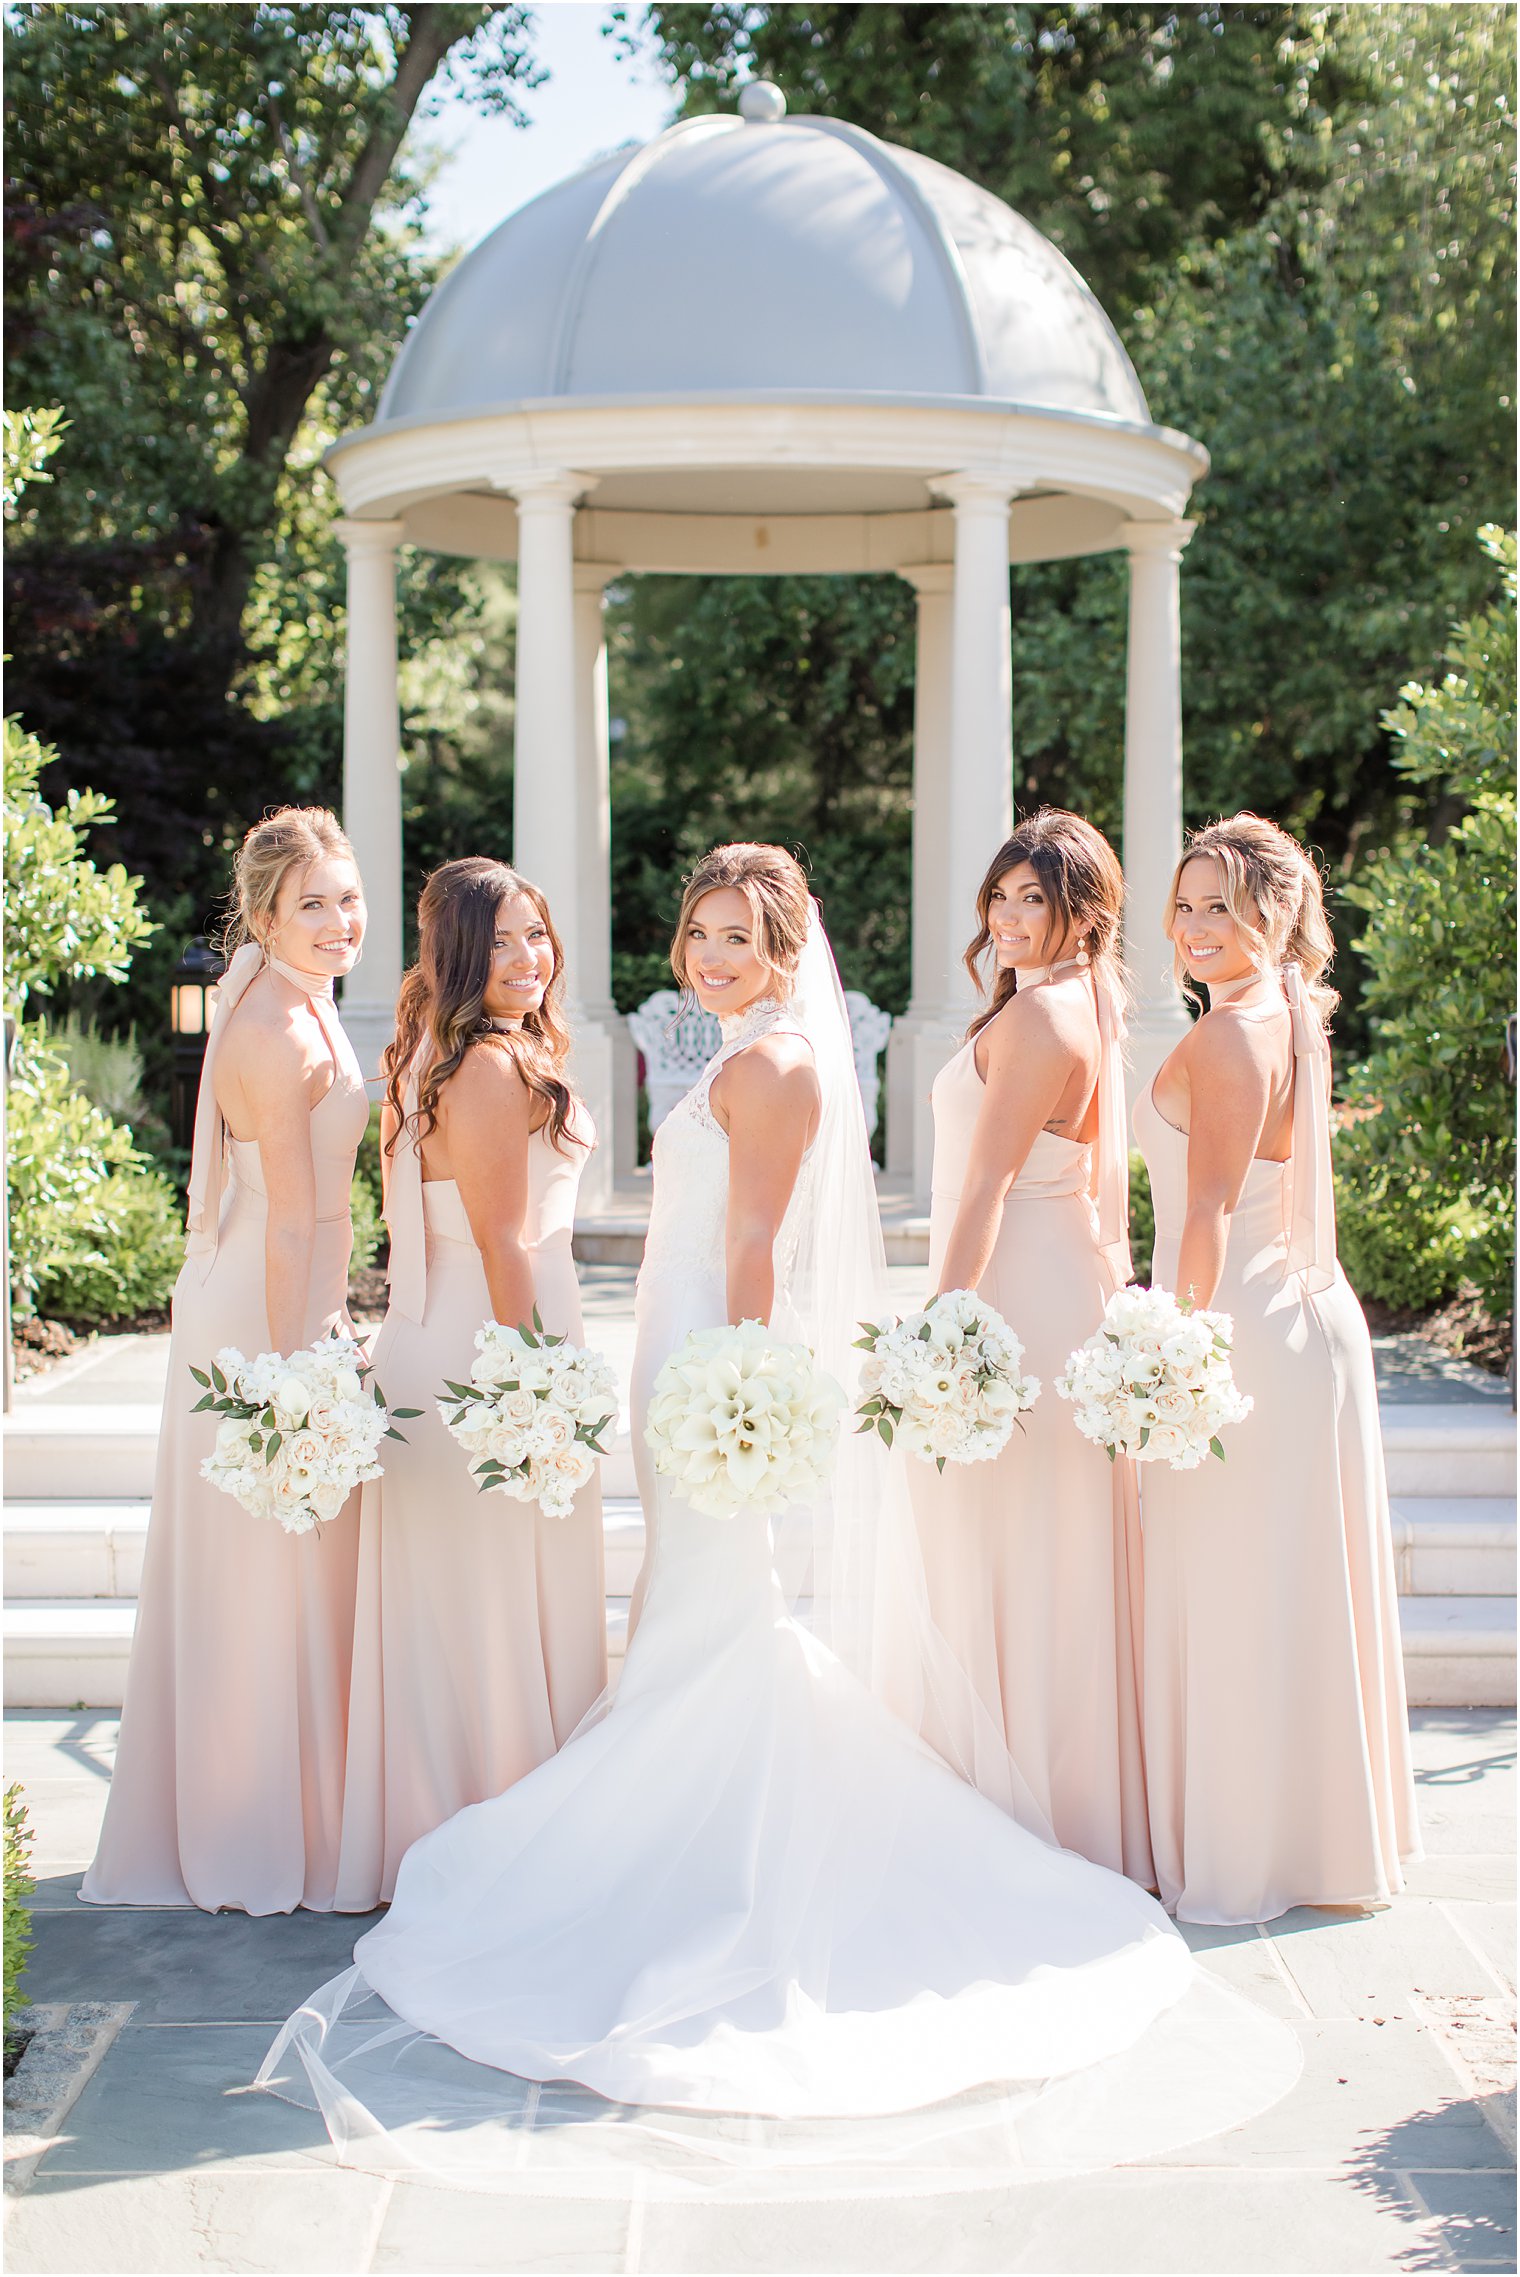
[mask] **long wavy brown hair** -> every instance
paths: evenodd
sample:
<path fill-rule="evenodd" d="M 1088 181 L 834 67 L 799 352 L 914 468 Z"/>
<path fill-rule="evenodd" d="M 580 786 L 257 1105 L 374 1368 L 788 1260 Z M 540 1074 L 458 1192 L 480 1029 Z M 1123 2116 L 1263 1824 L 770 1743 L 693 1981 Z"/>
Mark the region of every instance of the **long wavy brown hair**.
<path fill-rule="evenodd" d="M 990 915 L 993 892 L 1009 870 L 1027 863 L 1033 870 L 1051 910 L 1047 946 L 1053 948 L 1074 932 L 1098 979 L 1106 980 L 1123 1004 L 1127 995 L 1127 978 L 1119 947 L 1125 885 L 1119 861 L 1107 839 L 1088 820 L 1068 811 L 1047 807 L 1026 818 L 994 855 L 977 895 L 978 933 L 964 954 L 964 964 L 980 996 L 990 993 L 981 960 L 992 942 Z M 994 967 L 988 1007 L 969 1024 L 968 1039 L 990 1023 L 1018 990 L 1015 970 Z"/>
<path fill-rule="evenodd" d="M 394 1036 L 381 1059 L 386 1095 L 397 1125 L 386 1150 L 393 1151 L 404 1117 L 404 1092 L 410 1065 L 425 1034 L 433 1047 L 418 1083 L 418 1104 L 409 1126 L 418 1145 L 437 1127 L 440 1094 L 476 1042 L 493 1035 L 510 1051 L 528 1091 L 547 1102 L 549 1142 L 562 1152 L 575 1097 L 562 1072 L 572 1044 L 563 1016 L 564 954 L 543 893 L 509 866 L 487 858 L 469 857 L 442 865 L 426 879 L 418 904 L 418 960 L 402 978 Z M 522 893 L 533 903 L 549 937 L 555 966 L 540 1008 L 526 1014 L 519 1029 L 495 1030 L 484 1007 L 501 904 Z"/>

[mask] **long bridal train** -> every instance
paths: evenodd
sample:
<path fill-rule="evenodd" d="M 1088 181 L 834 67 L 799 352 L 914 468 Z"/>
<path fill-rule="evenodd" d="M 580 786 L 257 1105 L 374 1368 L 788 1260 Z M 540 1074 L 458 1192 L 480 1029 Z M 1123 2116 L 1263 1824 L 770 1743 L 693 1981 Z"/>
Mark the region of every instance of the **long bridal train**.
<path fill-rule="evenodd" d="M 463 1811 L 407 1853 L 389 1916 L 357 1943 L 354 1967 L 319 1990 L 281 2030 L 258 2084 L 318 2109 L 347 2161 L 436 2170 L 465 2185 L 597 2195 L 937 2189 L 1085 2169 L 1161 2152 L 1240 2123 L 1283 2095 L 1300 2069 L 1296 2036 L 1201 1970 L 1156 1902 L 1132 1883 L 1057 1848 L 986 1800 L 877 1697 L 868 1680 L 903 1627 L 865 1610 L 885 1581 L 880 1551 L 894 1509 L 912 1535 L 901 1479 L 879 1447 L 847 1441 L 828 1514 L 813 1513 L 814 1634 L 789 1612 L 764 1518 L 704 1519 L 646 1474 L 652 1548 L 644 1607 L 615 1700 L 562 1750 L 502 1795 Z M 815 1054 L 824 1109 L 776 1243 L 778 1323 L 810 1335 L 821 1362 L 843 1377 L 855 1301 L 875 1294 L 855 1267 L 839 1279 L 846 1229 L 880 1265 L 880 1245 L 837 978 L 815 915 L 793 1002 L 759 1001 L 735 1022 L 704 1079 L 662 1125 L 639 1311 L 636 1408 L 660 1362 L 691 1328 L 724 1321 L 729 1142 L 708 1098 L 715 1075 L 762 1036 L 800 1032 Z"/>

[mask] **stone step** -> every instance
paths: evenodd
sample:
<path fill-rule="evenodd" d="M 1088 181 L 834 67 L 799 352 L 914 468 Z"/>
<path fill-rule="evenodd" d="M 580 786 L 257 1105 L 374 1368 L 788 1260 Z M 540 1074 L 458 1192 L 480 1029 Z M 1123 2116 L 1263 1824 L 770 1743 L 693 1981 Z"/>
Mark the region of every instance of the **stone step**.
<path fill-rule="evenodd" d="M 158 1409 L 148 1404 L 34 1406 L 18 1407 L 5 1421 L 3 1434 L 6 1500 L 71 1502 L 147 1498 L 152 1492 L 159 1423 Z M 603 1470 L 603 1494 L 614 1497 L 637 1496 L 630 1437 L 625 1429 L 612 1438 Z"/>
<path fill-rule="evenodd" d="M 136 1609 L 134 1600 L 6 1600 L 4 1610 L 6 1708 L 115 1708 L 120 1706 Z M 1406 1681 L 1411 1707 L 1514 1706 L 1516 1665 L 1515 1599 L 1448 1596 L 1400 1599 Z M 620 1665 L 626 1641 L 628 1599 L 619 1593 L 607 1599 L 608 1659 Z"/>
<path fill-rule="evenodd" d="M 6 1598 L 93 1601 L 135 1598 L 139 1589 L 150 1508 L 147 1499 L 91 1502 L 7 1501 L 4 1507 L 4 1565 Z M 603 1497 L 607 1591 L 616 1598 L 630 1595 L 643 1556 L 644 1536 L 642 1512 L 636 1499 Z"/>
<path fill-rule="evenodd" d="M 1400 1494 L 1392 1498 L 1391 1513 L 1399 1595 L 1438 1598 L 1447 1596 L 1513 1598 L 1516 1584 L 1516 1504 L 1511 1496 L 1427 1497 Z"/>
<path fill-rule="evenodd" d="M 137 1595 L 150 1506 L 146 1499 L 87 1502 L 7 1501 L 4 1510 L 5 1588 L 11 1598 L 106 1599 Z M 1402 1496 L 1392 1502 L 1393 1540 L 1401 1596 L 1511 1596 L 1515 1587 L 1516 1520 L 1514 1503 L 1502 1497 L 1447 1498 Z M 644 1554 L 643 1512 L 635 1497 L 603 1496 L 607 1586 L 612 1595 L 629 1595 Z"/>
<path fill-rule="evenodd" d="M 1513 1707 L 1516 1702 L 1516 1598 L 1451 1595 L 1401 1598 L 1400 1611 L 1406 1684 L 1411 1707 Z"/>
<path fill-rule="evenodd" d="M 6 1600 L 4 1606 L 4 1708 L 72 1709 L 79 1707 L 117 1710 L 121 1705 L 136 1613 L 136 1600 Z M 626 1643 L 628 1597 L 610 1595 L 605 1609 L 609 1662 L 620 1667 Z"/>
<path fill-rule="evenodd" d="M 1401 1499 L 1408 1496 L 1452 1498 L 1516 1496 L 1516 1418 L 1501 1403 L 1472 1402 L 1444 1404 L 1382 1404 L 1381 1429 L 1391 1497 Z"/>

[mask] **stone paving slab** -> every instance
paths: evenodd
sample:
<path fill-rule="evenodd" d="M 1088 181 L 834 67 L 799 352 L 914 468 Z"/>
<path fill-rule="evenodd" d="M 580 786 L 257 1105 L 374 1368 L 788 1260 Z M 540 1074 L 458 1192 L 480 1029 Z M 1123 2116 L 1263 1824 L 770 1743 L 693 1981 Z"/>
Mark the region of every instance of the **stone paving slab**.
<path fill-rule="evenodd" d="M 1269 1929 L 1187 1928 L 1202 1964 L 1296 2027 L 1305 2046 L 1305 2074 L 1290 2098 L 1230 2135 L 1117 2172 L 963 2194 L 755 2205 L 502 2197 L 339 2169 L 316 2115 L 247 2089 L 278 2020 L 346 1959 L 366 1917 L 203 1915 L 193 1909 L 84 1909 L 74 1896 L 106 1792 L 115 1718 L 41 1713 L 7 1717 L 7 1776 L 24 1779 L 39 1832 L 34 1998 L 136 2003 L 8 2217 L 8 2262 L 17 2273 L 244 2270 L 284 2277 L 319 2271 L 699 2271 L 1232 2272 L 1499 2269 L 1514 2266 L 1513 2127 L 1497 2091 L 1513 2019 L 1513 1721 L 1500 1712 L 1429 1711 L 1414 1719 L 1419 1793 L 1439 1849 L 1412 1871 L 1412 1896 L 1376 1916 L 1302 1909 Z"/>

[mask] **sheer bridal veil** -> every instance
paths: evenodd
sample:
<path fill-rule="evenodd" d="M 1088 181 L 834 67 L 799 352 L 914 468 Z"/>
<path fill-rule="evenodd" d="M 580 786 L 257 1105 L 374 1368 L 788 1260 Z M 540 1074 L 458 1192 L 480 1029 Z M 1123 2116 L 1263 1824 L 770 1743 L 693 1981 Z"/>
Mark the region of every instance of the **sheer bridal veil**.
<path fill-rule="evenodd" d="M 800 1570 L 811 1579 L 813 1634 L 957 1771 L 1042 1840 L 1054 1841 L 1049 1824 L 1009 1753 L 1004 1734 L 933 1621 L 903 1455 L 890 1452 L 875 1433 L 858 1434 L 848 1411 L 829 1491 L 811 1513 L 810 1560 Z M 862 1323 L 883 1321 L 893 1309 L 870 1150 L 842 987 L 818 904 L 814 901 L 790 1008 L 812 1051 L 822 1095 L 820 1124 L 807 1159 L 791 1305 L 820 1365 L 854 1395 Z M 784 1536 L 777 1545 L 783 1577 L 791 1581 Z M 791 1583 L 794 1597 L 806 1596 L 807 1579 Z"/>

